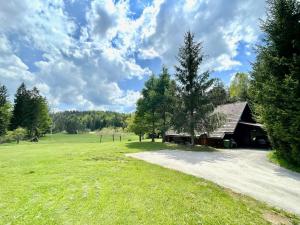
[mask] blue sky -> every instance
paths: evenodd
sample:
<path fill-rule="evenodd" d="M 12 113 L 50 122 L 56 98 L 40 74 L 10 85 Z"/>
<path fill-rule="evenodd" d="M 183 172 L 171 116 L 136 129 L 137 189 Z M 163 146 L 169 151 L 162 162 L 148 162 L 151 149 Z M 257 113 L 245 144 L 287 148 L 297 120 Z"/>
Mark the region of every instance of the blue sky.
<path fill-rule="evenodd" d="M 246 72 L 251 70 L 251 63 L 255 58 L 254 47 L 259 41 L 262 34 L 259 28 L 259 18 L 265 18 L 265 2 L 261 0 L 233 0 L 229 1 L 221 0 L 102 0 L 9 0 L 0 0 L 0 83 L 6 85 L 12 100 L 17 87 L 23 82 L 29 87 L 37 86 L 43 95 L 47 97 L 51 110 L 113 110 L 123 112 L 129 112 L 135 110 L 135 102 L 140 96 L 140 91 L 151 73 L 159 74 L 162 64 L 165 64 L 173 74 L 178 48 L 182 45 L 184 33 L 188 30 L 194 32 L 197 40 L 203 42 L 203 49 L 206 57 L 201 70 L 212 70 L 212 76 L 220 78 L 227 86 L 234 73 L 242 71 Z"/>

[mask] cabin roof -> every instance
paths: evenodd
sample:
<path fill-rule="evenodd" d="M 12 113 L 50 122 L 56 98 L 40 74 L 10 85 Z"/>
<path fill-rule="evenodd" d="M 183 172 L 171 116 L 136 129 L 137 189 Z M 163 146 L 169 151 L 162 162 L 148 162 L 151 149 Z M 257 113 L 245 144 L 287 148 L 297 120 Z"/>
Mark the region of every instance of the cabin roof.
<path fill-rule="evenodd" d="M 224 124 L 209 135 L 210 138 L 224 138 L 225 134 L 233 134 L 238 124 L 245 109 L 247 105 L 247 102 L 235 102 L 237 103 L 233 103 L 221 105 L 217 107 L 214 111 L 214 113 L 220 113 L 224 115 L 225 115 L 226 120 Z"/>
<path fill-rule="evenodd" d="M 261 126 L 260 124 L 254 123 L 245 122 L 241 121 L 241 119 L 246 107 L 249 107 L 247 102 L 235 102 L 237 103 L 233 103 L 221 105 L 215 108 L 214 113 L 224 114 L 225 118 L 225 123 L 220 127 L 216 129 L 216 130 L 209 134 L 209 138 L 222 139 L 224 138 L 225 134 L 233 134 L 239 122 L 248 125 L 257 126 Z M 166 134 L 166 135 L 177 136 L 190 136 L 189 134 L 185 133 L 177 133 L 173 130 L 169 130 Z M 196 132 L 195 135 L 198 136 L 202 135 L 203 133 Z"/>

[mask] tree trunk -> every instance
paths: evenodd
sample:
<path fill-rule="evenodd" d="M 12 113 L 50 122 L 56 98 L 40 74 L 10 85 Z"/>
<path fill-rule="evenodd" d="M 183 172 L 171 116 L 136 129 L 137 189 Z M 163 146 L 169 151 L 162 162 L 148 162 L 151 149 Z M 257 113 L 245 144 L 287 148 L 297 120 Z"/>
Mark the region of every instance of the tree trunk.
<path fill-rule="evenodd" d="M 151 136 L 152 140 L 150 141 L 155 142 L 154 138 L 155 126 L 154 117 L 154 113 L 153 111 L 153 115 L 152 126 L 152 135 Z"/>
<path fill-rule="evenodd" d="M 163 126 L 162 137 L 162 141 L 164 144 L 166 140 L 165 139 L 166 125 L 166 114 L 164 110 L 163 115 Z"/>
<path fill-rule="evenodd" d="M 190 127 L 191 141 L 191 146 L 193 147 L 195 145 L 195 141 L 194 126 L 194 114 L 192 109 L 190 115 L 191 116 L 190 121 Z"/>
<path fill-rule="evenodd" d="M 142 136 L 142 134 L 139 134 L 139 142 L 141 142 Z"/>
<path fill-rule="evenodd" d="M 151 138 L 152 140 L 150 141 L 155 142 L 154 137 L 154 133 L 155 131 L 154 126 L 154 121 L 152 124 L 152 133 Z"/>

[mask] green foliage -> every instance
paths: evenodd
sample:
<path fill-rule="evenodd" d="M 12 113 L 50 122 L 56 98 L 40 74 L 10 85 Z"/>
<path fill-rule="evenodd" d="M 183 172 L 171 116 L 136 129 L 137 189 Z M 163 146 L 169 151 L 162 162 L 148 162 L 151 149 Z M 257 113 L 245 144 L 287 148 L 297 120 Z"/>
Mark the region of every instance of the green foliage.
<path fill-rule="evenodd" d="M 8 101 L 7 89 L 6 88 L 4 85 L 2 87 L 0 83 L 0 137 L 4 135 L 5 135 L 6 132 L 9 125 L 11 114 L 10 109 L 10 105 Z"/>
<path fill-rule="evenodd" d="M 127 130 L 130 132 L 132 132 L 139 136 L 139 141 L 141 142 L 142 137 L 148 130 L 149 132 L 149 128 L 147 124 L 144 120 L 140 115 L 132 114 L 128 117 L 126 123 L 127 121 L 128 127 L 127 125 Z"/>
<path fill-rule="evenodd" d="M 1 139 L 1 143 L 9 143 L 15 141 L 14 132 L 12 131 L 7 131 L 5 135 L 5 136 L 0 137 Z"/>
<path fill-rule="evenodd" d="M 74 117 L 72 117 L 68 118 L 65 122 L 65 131 L 70 134 L 76 134 L 83 130 L 84 128 L 83 124 L 82 123 L 78 118 Z"/>
<path fill-rule="evenodd" d="M 285 160 L 287 159 L 282 158 L 281 155 L 277 154 L 277 152 L 275 151 L 271 151 L 267 156 L 269 160 L 275 164 L 279 165 L 280 166 L 293 171 L 296 172 L 300 173 L 300 166 L 294 165 L 287 161 Z"/>
<path fill-rule="evenodd" d="M 25 138 L 27 134 L 27 130 L 23 128 L 20 127 L 12 131 L 7 131 L 6 135 L 1 138 L 1 142 L 0 143 L 9 143 L 15 141 L 18 143 L 19 143 L 19 141 L 24 139 Z"/>
<path fill-rule="evenodd" d="M 229 91 L 230 98 L 236 101 L 248 101 L 249 97 L 248 96 L 248 91 L 250 83 L 249 77 L 248 74 L 244 73 L 236 73 L 230 84 Z"/>
<path fill-rule="evenodd" d="M 59 112 L 51 114 L 53 122 L 53 132 L 60 132 L 69 130 L 71 124 L 77 125 L 75 130 L 81 132 L 89 130 L 91 131 L 100 130 L 106 127 L 110 127 L 119 128 L 125 129 L 127 125 L 126 122 L 128 115 L 123 113 L 99 111 L 67 111 L 63 112 Z M 74 122 L 75 119 L 78 122 Z M 74 134 L 74 128 L 72 132 Z"/>
<path fill-rule="evenodd" d="M 27 133 L 27 130 L 23 128 L 19 127 L 13 131 L 13 137 L 17 142 L 18 144 L 19 142 L 19 141 L 24 139 Z"/>
<path fill-rule="evenodd" d="M 268 2 L 269 7 L 267 20 L 262 23 L 262 28 L 265 33 L 264 44 L 258 48 L 258 53 L 257 60 L 253 67 L 251 87 L 250 88 L 250 94 L 258 120 L 263 123 L 270 137 L 272 144 L 278 155 L 291 163 L 300 165 L 300 70 L 300 9 L 300 3 L 295 0 L 273 0 Z"/>
<path fill-rule="evenodd" d="M 20 126 L 23 127 L 25 127 L 26 116 L 28 110 L 27 101 L 29 97 L 28 98 L 28 93 L 26 89 L 26 87 L 24 83 L 22 83 L 20 87 L 17 90 L 17 92 L 15 96 L 13 112 L 10 125 L 12 130 L 13 130 Z"/>
<path fill-rule="evenodd" d="M 163 142 L 165 141 L 165 133 L 171 126 L 172 117 L 174 113 L 174 105 L 176 101 L 176 84 L 174 80 L 171 80 L 170 75 L 167 68 L 163 65 L 162 71 L 159 76 L 158 79 L 156 89 L 157 98 L 158 104 L 158 109 L 159 119 L 160 117 L 158 130 L 162 134 Z"/>
<path fill-rule="evenodd" d="M 216 106 L 224 104 L 229 102 L 229 99 L 228 92 L 225 87 L 223 83 L 220 79 L 215 79 L 215 81 L 212 88 L 208 93 L 209 98 L 213 105 Z"/>
<path fill-rule="evenodd" d="M 170 75 L 167 68 L 164 65 L 158 78 L 153 75 L 146 81 L 145 86 L 142 91 L 142 98 L 139 99 L 137 103 L 137 111 L 133 121 L 133 127 L 132 125 L 133 132 L 138 133 L 140 136 L 148 131 L 154 143 L 154 134 L 158 133 L 162 134 L 164 142 L 165 133 L 171 125 L 171 119 L 174 108 L 173 107 L 175 100 L 176 84 L 174 80 L 171 80 Z"/>
<path fill-rule="evenodd" d="M 145 86 L 142 91 L 142 98 L 139 99 L 137 103 L 137 110 L 136 114 L 137 118 L 143 118 L 143 122 L 145 123 L 147 128 L 149 128 L 148 132 L 150 132 L 152 137 L 152 142 L 154 142 L 154 134 L 157 132 L 159 124 L 159 116 L 158 109 L 160 105 L 159 96 L 157 92 L 157 88 L 158 80 L 153 74 L 145 83 Z"/>
<path fill-rule="evenodd" d="M 201 44 L 194 41 L 194 35 L 190 32 L 186 32 L 184 40 L 184 46 L 179 49 L 178 60 L 179 65 L 175 67 L 176 73 L 176 77 L 179 83 L 178 99 L 174 123 L 177 130 L 181 131 L 183 130 L 191 135 L 192 146 L 193 144 L 194 146 L 195 130 L 205 131 L 206 120 L 211 114 L 214 108 L 209 96 L 208 92 L 215 80 L 209 78 L 209 72 L 207 71 L 198 75 L 199 69 L 204 57 Z"/>
<path fill-rule="evenodd" d="M 51 119 L 49 115 L 49 111 L 46 99 L 40 95 L 38 89 L 34 88 L 31 90 L 27 90 L 25 85 L 23 82 L 20 87 L 19 87 L 15 96 L 15 101 L 11 123 L 11 129 L 17 129 L 18 127 L 22 127 L 26 128 L 30 137 L 39 137 L 45 134 L 50 130 L 51 123 Z"/>

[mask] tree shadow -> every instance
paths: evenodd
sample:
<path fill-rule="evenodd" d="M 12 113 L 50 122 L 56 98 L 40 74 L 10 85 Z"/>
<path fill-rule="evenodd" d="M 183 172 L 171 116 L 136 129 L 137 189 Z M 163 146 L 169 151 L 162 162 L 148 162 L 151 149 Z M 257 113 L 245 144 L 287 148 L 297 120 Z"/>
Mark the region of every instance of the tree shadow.
<path fill-rule="evenodd" d="M 204 152 L 210 152 L 217 151 L 215 148 L 207 146 L 195 146 L 193 147 L 185 145 L 176 144 L 172 143 L 152 142 L 128 142 L 130 143 L 126 143 L 126 147 L 130 149 L 142 150 L 143 151 L 149 151 L 166 150 L 178 150 Z"/>

